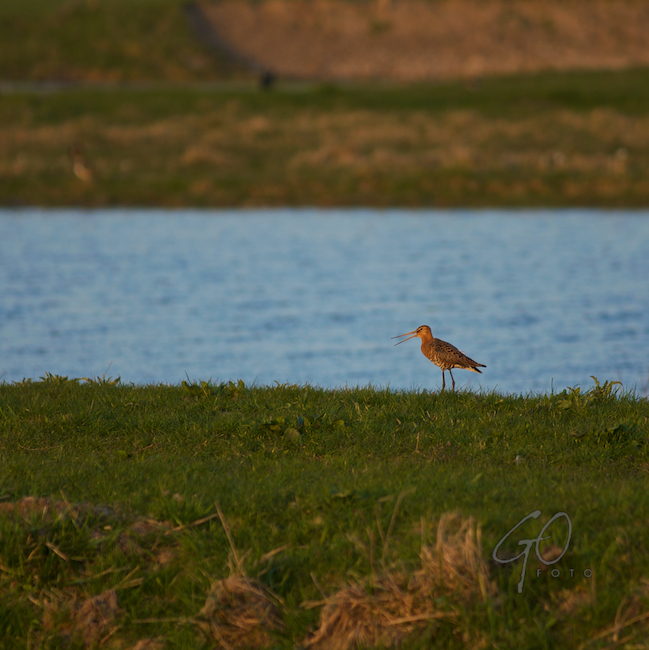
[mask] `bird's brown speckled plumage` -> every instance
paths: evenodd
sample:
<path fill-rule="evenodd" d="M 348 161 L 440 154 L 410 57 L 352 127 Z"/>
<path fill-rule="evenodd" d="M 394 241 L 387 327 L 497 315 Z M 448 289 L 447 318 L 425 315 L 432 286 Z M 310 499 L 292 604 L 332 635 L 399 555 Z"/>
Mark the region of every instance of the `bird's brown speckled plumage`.
<path fill-rule="evenodd" d="M 443 384 L 442 389 L 445 389 L 445 371 L 448 370 L 453 383 L 453 390 L 455 390 L 455 383 L 451 370 L 455 368 L 467 369 L 474 372 L 481 373 L 478 367 L 487 367 L 483 364 L 478 363 L 466 355 L 450 343 L 433 337 L 430 327 L 426 325 L 422 325 L 414 331 L 392 338 L 410 337 L 401 341 L 395 345 L 402 343 L 415 337 L 421 338 L 421 351 L 430 361 L 439 367 L 442 371 Z"/>

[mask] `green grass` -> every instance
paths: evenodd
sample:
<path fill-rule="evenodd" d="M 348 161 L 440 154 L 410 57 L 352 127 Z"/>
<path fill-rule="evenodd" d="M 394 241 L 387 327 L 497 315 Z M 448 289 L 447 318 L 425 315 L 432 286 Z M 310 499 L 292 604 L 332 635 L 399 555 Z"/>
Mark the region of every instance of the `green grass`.
<path fill-rule="evenodd" d="M 311 205 L 442 206 L 570 206 L 643 207 L 649 202 L 649 117 L 649 70 L 637 70 L 618 73 L 588 73 L 485 80 L 477 91 L 458 83 L 405 87 L 329 87 L 281 85 L 273 92 L 227 86 L 212 89 L 180 86 L 145 90 L 80 90 L 44 93 L 8 93 L 0 104 L 0 136 L 5 144 L 0 152 L 0 205 L 258 206 Z M 74 177 L 68 149 L 77 142 L 94 173 L 92 183 Z"/>
<path fill-rule="evenodd" d="M 210 51 L 195 39 L 182 12 L 183 1 L 177 0 L 46 0 L 4 0 L 0 8 L 0 80 L 43 81 L 52 80 L 106 82 L 147 80 L 188 81 L 219 79 L 234 75 L 237 71 L 215 52 Z"/>
<path fill-rule="evenodd" d="M 394 392 L 365 388 L 333 391 L 307 386 L 250 387 L 239 384 L 186 383 L 182 386 L 126 386 L 102 380 L 82 382 L 49 376 L 42 381 L 0 385 L 0 504 L 19 502 L 24 496 L 49 497 L 63 509 L 58 515 L 0 515 L 0 614 L 0 638 L 14 647 L 59 647 L 66 638 L 81 648 L 84 642 L 74 634 L 74 603 L 115 588 L 121 609 L 109 642 L 129 648 L 139 639 L 162 636 L 171 648 L 203 647 L 196 620 L 213 582 L 228 577 L 231 546 L 214 505 L 220 505 L 239 557 L 249 550 L 242 566 L 275 594 L 285 627 L 277 633 L 273 647 L 292 648 L 317 628 L 321 607 L 302 606 L 374 575 L 417 569 L 422 539 L 435 543 L 434 527 L 442 514 L 456 511 L 481 523 L 483 556 L 488 560 L 498 540 L 527 514 L 541 509 L 541 519 L 529 522 L 514 535 L 508 551 L 518 554 L 517 539 L 533 538 L 555 512 L 567 512 L 574 526 L 568 554 L 560 561 L 561 577 L 536 576 L 537 562 L 532 551 L 522 594 L 517 593 L 522 561 L 507 569 L 490 562 L 490 573 L 502 594 L 461 615 L 456 623 L 415 629 L 412 648 L 432 634 L 440 647 L 466 647 L 466 634 L 493 647 L 541 648 L 574 647 L 612 626 L 616 619 L 631 620 L 647 607 L 649 494 L 646 485 L 649 404 L 646 399 L 616 393 L 616 385 L 606 382 L 588 391 L 568 390 L 555 395 L 503 396 L 498 394 Z M 649 634 L 641 621 L 624 628 L 638 642 Z M 564 544 L 567 532 L 558 526 L 553 543 Z M 588 647 L 607 647 L 611 633 Z M 143 520 L 159 522 L 140 531 Z M 103 640 L 111 629 L 105 628 L 94 641 Z"/>
<path fill-rule="evenodd" d="M 327 112 L 335 110 L 418 111 L 441 113 L 453 110 L 477 111 L 487 116 L 512 118 L 559 110 L 586 112 L 601 108 L 607 108 L 626 115 L 645 115 L 649 109 L 649 67 L 614 71 L 581 71 L 486 77 L 475 86 L 459 81 L 431 83 L 400 84 L 392 82 L 327 84 L 304 82 L 279 81 L 276 91 L 260 92 L 254 80 L 229 81 L 206 88 L 198 84 L 168 84 L 148 89 L 119 90 L 113 87 L 60 91 L 9 93 L 3 98 L 7 103 L 29 108 L 33 118 L 41 123 L 58 122 L 80 112 L 96 117 L 113 117 L 124 104 L 132 111 L 138 105 L 140 120 L 149 120 L 182 112 L 195 113 L 234 99 L 242 109 L 254 112 L 271 110 L 292 115 L 296 111 L 317 109 Z M 162 77 L 161 82 L 174 81 Z"/>

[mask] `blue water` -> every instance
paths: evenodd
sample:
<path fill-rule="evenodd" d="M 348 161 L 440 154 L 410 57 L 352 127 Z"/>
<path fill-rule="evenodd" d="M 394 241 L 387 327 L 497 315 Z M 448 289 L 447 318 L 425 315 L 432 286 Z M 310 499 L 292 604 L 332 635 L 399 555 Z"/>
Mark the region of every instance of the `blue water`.
<path fill-rule="evenodd" d="M 649 212 L 553 211 L 450 211 L 358 210 L 151 211 L 117 210 L 0 210 L 0 380 L 15 381 L 48 373 L 78 377 L 120 376 L 123 382 L 178 384 L 182 379 L 222 381 L 243 379 L 247 384 L 306 383 L 325 387 L 367 385 L 436 390 L 441 384 L 441 372 L 421 355 L 417 338 L 395 349 L 391 337 L 428 323 L 436 336 L 450 342 L 487 367 L 482 375 L 455 370 L 458 386 L 517 393 L 556 391 L 571 386 L 592 387 L 591 374 L 646 394 L 649 377 Z"/>

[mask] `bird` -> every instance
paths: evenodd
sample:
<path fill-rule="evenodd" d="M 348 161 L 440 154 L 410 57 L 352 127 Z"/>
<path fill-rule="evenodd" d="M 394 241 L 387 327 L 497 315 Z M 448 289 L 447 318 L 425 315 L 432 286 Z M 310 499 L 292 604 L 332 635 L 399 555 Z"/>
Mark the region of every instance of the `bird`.
<path fill-rule="evenodd" d="M 70 149 L 70 154 L 72 161 L 72 170 L 75 176 L 84 182 L 91 182 L 94 176 L 92 170 L 88 164 L 82 152 L 81 148 L 78 144 L 74 144 Z"/>
<path fill-rule="evenodd" d="M 442 370 L 442 375 L 443 383 L 442 390 L 445 390 L 445 371 L 448 370 L 453 383 L 453 390 L 455 390 L 455 382 L 452 374 L 451 369 L 456 368 L 467 369 L 474 372 L 481 373 L 481 371 L 477 368 L 486 366 L 477 362 L 470 358 L 450 343 L 433 337 L 431 329 L 428 325 L 423 325 L 411 332 L 393 337 L 393 339 L 407 337 L 395 344 L 395 346 L 418 336 L 421 340 L 421 351 L 428 359 Z"/>

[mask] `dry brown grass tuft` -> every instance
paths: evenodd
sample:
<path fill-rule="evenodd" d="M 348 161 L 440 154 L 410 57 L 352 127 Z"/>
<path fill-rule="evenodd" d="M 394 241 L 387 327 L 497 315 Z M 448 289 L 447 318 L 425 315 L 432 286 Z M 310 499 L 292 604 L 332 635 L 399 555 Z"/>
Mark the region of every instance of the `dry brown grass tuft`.
<path fill-rule="evenodd" d="M 117 618 L 121 613 L 116 592 L 112 590 L 108 590 L 79 604 L 74 597 L 68 601 L 62 603 L 52 602 L 46 605 L 43 618 L 43 626 L 46 631 L 56 631 L 60 638 L 70 638 L 82 643 L 84 647 L 93 647 L 104 642 L 114 634 L 118 627 L 115 623 Z"/>
<path fill-rule="evenodd" d="M 321 650 L 346 650 L 362 646 L 390 646 L 404 642 L 409 636 L 442 619 L 459 626 L 464 616 L 476 603 L 495 596 L 497 586 L 489 579 L 488 568 L 481 551 L 481 533 L 473 518 L 464 519 L 452 512 L 441 516 L 437 530 L 437 539 L 434 547 L 423 546 L 421 552 L 421 569 L 409 578 L 404 573 L 390 573 L 346 587 L 332 596 L 322 610 L 319 629 L 304 645 Z"/>
<path fill-rule="evenodd" d="M 231 573 L 230 577 L 212 583 L 203 607 L 193 621 L 202 631 L 208 639 L 217 641 L 224 648 L 266 648 L 272 643 L 272 631 L 280 630 L 284 625 L 280 611 L 276 603 L 280 599 L 258 581 L 245 575 L 244 564 L 247 553 L 241 555 L 235 546 L 230 527 L 219 505 L 215 503 L 215 507 L 231 549 L 229 564 Z"/>
<path fill-rule="evenodd" d="M 75 611 L 73 618 L 73 630 L 81 635 L 86 646 L 90 646 L 98 641 L 107 637 L 108 633 L 115 629 L 114 623 L 121 610 L 119 606 L 116 591 L 110 590 L 87 600 Z"/>
<path fill-rule="evenodd" d="M 641 577 L 639 586 L 629 595 L 623 597 L 618 606 L 615 617 L 614 624 L 600 631 L 578 647 L 578 650 L 583 650 L 598 641 L 606 641 L 612 643 L 607 648 L 623 647 L 628 648 L 647 648 L 646 641 L 649 637 L 649 611 L 647 607 L 647 600 L 649 596 L 649 578 Z M 595 603 L 596 595 L 593 587 L 589 598 L 583 598 L 589 606 Z M 629 644 L 632 640 L 638 642 L 644 641 L 646 643 Z"/>
<path fill-rule="evenodd" d="M 257 581 L 248 577 L 235 575 L 213 583 L 207 597 L 205 604 L 194 621 L 209 639 L 214 640 L 226 648 L 261 648 L 269 646 L 272 641 L 271 631 L 278 630 L 283 626 L 281 615 L 270 592 Z"/>
<path fill-rule="evenodd" d="M 156 637 L 152 637 L 154 638 L 141 639 L 133 646 L 131 650 L 162 650 L 165 645 L 164 639 Z"/>
<path fill-rule="evenodd" d="M 32 516 L 45 516 L 63 512 L 67 506 L 63 501 L 53 501 L 49 498 L 31 497 L 24 497 L 15 503 L 0 503 L 0 515 L 13 515 L 28 518 Z"/>
<path fill-rule="evenodd" d="M 0 504 L 0 516 L 14 516 L 29 519 L 33 517 L 38 517 L 46 519 L 56 517 L 70 517 L 74 519 L 91 514 L 97 516 L 111 516 L 117 513 L 112 508 L 105 506 L 97 506 L 87 503 L 80 503 L 72 504 L 65 500 L 55 500 L 45 497 L 25 496 L 14 503 L 10 502 Z"/>
<path fill-rule="evenodd" d="M 413 576 L 413 587 L 422 593 L 431 594 L 438 590 L 458 598 L 462 606 L 471 606 L 477 602 L 492 597 L 496 592 L 496 586 L 489 578 L 488 566 L 482 555 L 481 544 L 481 530 L 472 517 L 465 519 L 455 513 L 448 513 L 443 515 L 439 521 L 435 547 L 423 546 L 421 553 L 422 568 Z"/>

